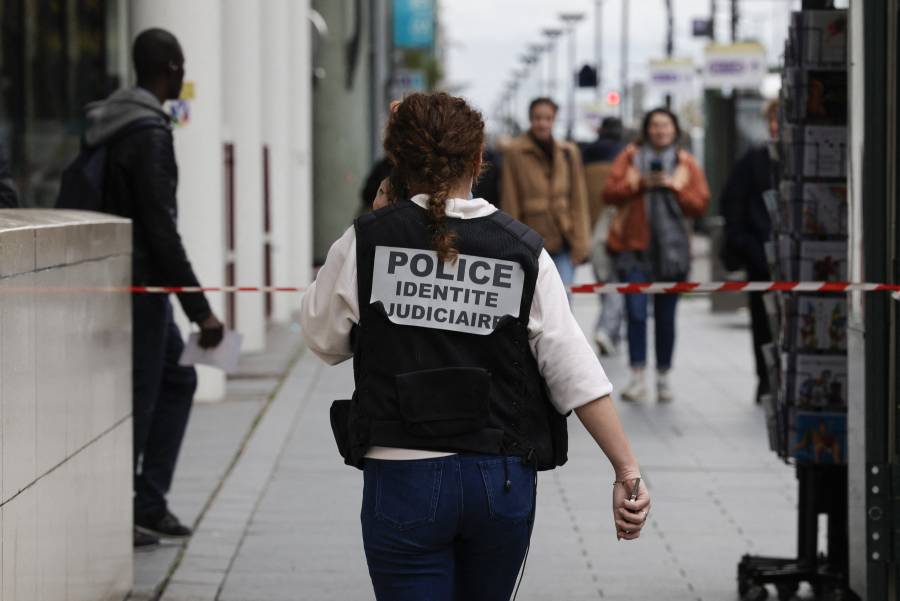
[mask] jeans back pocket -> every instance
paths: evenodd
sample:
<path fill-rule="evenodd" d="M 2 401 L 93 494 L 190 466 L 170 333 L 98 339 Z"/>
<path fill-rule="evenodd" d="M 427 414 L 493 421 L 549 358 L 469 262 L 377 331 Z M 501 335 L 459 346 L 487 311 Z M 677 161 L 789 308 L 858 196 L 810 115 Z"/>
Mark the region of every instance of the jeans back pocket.
<path fill-rule="evenodd" d="M 442 478 L 443 466 L 441 462 L 427 461 L 378 461 L 376 465 L 376 484 L 375 517 L 400 530 L 406 530 L 435 521 Z"/>
<path fill-rule="evenodd" d="M 491 518 L 503 519 L 517 521 L 530 518 L 534 509 L 534 503 L 536 471 L 530 466 L 525 464 L 520 458 L 510 457 L 500 457 L 496 459 L 485 460 L 478 463 L 484 483 Z"/>

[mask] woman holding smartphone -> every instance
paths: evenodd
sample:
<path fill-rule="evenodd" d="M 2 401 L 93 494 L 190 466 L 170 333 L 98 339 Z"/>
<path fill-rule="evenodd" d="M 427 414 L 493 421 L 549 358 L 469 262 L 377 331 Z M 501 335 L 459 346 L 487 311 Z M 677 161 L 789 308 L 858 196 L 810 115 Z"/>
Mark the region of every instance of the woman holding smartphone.
<path fill-rule="evenodd" d="M 565 288 L 540 235 L 470 192 L 483 164 L 484 124 L 481 115 L 460 98 L 439 94 L 413 94 L 394 107 L 386 129 L 385 150 L 393 166 L 389 187 L 384 181 L 374 212 L 361 216 L 334 245 L 302 303 L 301 322 L 308 347 L 331 365 L 353 358 L 356 389 L 352 399 L 332 404 L 331 421 L 339 451 L 347 464 L 363 470 L 361 521 L 364 547 L 376 598 L 387 601 L 508 601 L 527 550 L 534 521 L 538 472 L 564 465 L 567 457 L 567 414 L 574 412 L 613 465 L 612 511 L 618 539 L 638 539 L 650 507 L 650 497 L 610 397 L 612 386 L 568 307 Z"/>
<path fill-rule="evenodd" d="M 607 246 L 622 282 L 632 283 L 685 281 L 690 270 L 690 235 L 686 219 L 700 217 L 707 208 L 710 194 L 705 175 L 691 154 L 677 145 L 681 134 L 677 117 L 668 109 L 658 108 L 646 113 L 640 142 L 628 146 L 614 161 L 604 192 L 605 201 L 620 208 L 610 229 Z M 648 300 L 646 295 L 627 295 L 626 300 L 630 363 L 633 378 L 621 395 L 624 399 L 635 401 L 646 399 L 648 392 L 645 376 L 647 364 L 647 330 Z M 674 350 L 677 295 L 654 295 L 657 399 L 669 402 L 673 397 L 669 379 Z"/>

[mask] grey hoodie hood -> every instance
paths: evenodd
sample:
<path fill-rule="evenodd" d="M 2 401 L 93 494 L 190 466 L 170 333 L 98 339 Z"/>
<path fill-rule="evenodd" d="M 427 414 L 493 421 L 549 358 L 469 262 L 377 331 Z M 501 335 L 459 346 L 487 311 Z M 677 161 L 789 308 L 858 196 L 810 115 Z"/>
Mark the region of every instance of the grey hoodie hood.
<path fill-rule="evenodd" d="M 118 90 L 105 100 L 92 103 L 86 106 L 86 112 L 88 123 L 85 135 L 85 143 L 90 147 L 101 145 L 115 135 L 124 128 L 138 120 L 157 117 L 168 124 L 172 121 L 156 97 L 144 89 L 138 87 Z"/>

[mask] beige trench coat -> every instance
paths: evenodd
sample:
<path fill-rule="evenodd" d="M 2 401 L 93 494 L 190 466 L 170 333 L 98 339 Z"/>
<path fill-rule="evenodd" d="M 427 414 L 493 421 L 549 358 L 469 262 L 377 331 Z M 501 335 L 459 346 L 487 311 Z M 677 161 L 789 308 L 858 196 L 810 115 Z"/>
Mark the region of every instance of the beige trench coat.
<path fill-rule="evenodd" d="M 539 233 L 544 239 L 545 249 L 551 254 L 563 250 L 566 242 L 570 248 L 573 263 L 577 265 L 587 260 L 590 252 L 590 223 L 586 184 L 581 156 L 576 145 L 565 142 L 554 142 L 554 160 L 551 166 L 545 154 L 526 133 L 514 140 L 504 154 L 502 163 L 501 208 Z"/>

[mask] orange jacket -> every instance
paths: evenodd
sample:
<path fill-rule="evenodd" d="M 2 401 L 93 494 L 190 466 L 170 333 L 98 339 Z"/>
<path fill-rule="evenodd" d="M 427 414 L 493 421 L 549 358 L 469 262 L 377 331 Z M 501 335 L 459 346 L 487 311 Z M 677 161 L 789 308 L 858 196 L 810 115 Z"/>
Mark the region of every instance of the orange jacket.
<path fill-rule="evenodd" d="M 629 178 L 629 172 L 636 169 L 633 165 L 634 156 L 638 149 L 637 145 L 631 144 L 622 151 L 613 163 L 603 194 L 605 203 L 619 207 L 618 213 L 611 224 L 607 244 L 608 249 L 612 254 L 627 251 L 644 251 L 649 248 L 650 238 L 650 230 L 646 215 L 643 185 L 632 183 L 636 180 L 635 173 Z M 676 177 L 679 170 L 685 170 L 680 176 L 687 179 L 680 190 L 675 190 L 675 195 L 685 217 L 701 217 L 707 208 L 710 196 L 708 184 L 703 171 L 690 153 L 685 150 L 679 150 Z"/>

